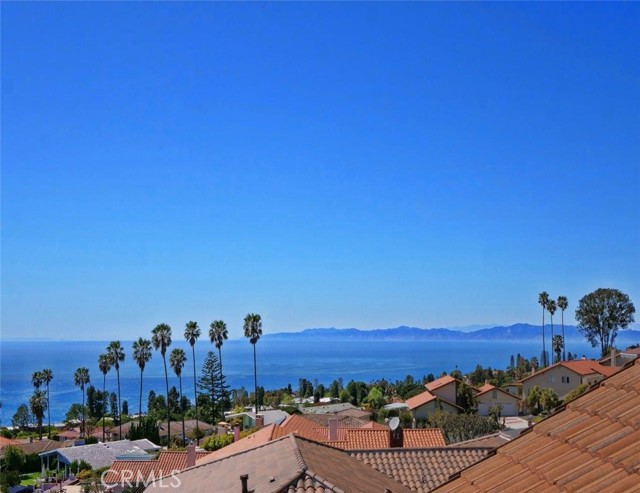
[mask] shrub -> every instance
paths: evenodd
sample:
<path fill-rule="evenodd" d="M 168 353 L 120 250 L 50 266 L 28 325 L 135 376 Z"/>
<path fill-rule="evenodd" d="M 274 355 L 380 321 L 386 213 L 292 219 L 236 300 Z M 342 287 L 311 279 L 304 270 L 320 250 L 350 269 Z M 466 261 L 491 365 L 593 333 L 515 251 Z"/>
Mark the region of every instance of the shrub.
<path fill-rule="evenodd" d="M 443 412 L 437 412 L 428 418 L 427 422 L 427 426 L 438 428 L 442 430 L 446 443 L 450 444 L 471 439 L 493 433 L 499 430 L 499 426 L 494 419 L 476 415 L 468 414 L 455 415 Z"/>
<path fill-rule="evenodd" d="M 227 434 L 223 435 L 213 435 L 209 437 L 202 443 L 202 447 L 208 451 L 215 451 L 234 442 L 234 438 L 232 434 Z"/>

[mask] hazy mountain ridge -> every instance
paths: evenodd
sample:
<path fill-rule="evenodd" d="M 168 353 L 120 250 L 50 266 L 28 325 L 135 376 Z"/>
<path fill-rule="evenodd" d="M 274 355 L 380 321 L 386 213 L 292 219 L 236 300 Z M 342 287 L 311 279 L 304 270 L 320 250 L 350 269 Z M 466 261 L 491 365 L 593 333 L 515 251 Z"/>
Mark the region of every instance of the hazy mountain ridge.
<path fill-rule="evenodd" d="M 368 341 L 378 340 L 401 341 L 422 340 L 445 341 L 465 341 L 520 340 L 533 340 L 541 337 L 541 326 L 519 323 L 508 326 L 499 326 L 467 332 L 445 328 L 436 328 L 426 329 L 415 327 L 401 326 L 393 328 L 382 329 L 362 330 L 354 328 L 339 329 L 335 328 L 312 328 L 297 332 L 292 332 L 267 334 L 263 336 L 271 339 L 332 340 L 357 340 Z M 640 343 L 640 330 L 619 330 L 616 342 Z M 565 324 L 564 328 L 566 340 L 577 339 L 584 340 L 584 336 L 579 332 L 576 326 Z M 545 335 L 548 341 L 551 333 L 551 325 L 545 325 Z M 562 325 L 554 325 L 554 334 L 562 334 Z"/>

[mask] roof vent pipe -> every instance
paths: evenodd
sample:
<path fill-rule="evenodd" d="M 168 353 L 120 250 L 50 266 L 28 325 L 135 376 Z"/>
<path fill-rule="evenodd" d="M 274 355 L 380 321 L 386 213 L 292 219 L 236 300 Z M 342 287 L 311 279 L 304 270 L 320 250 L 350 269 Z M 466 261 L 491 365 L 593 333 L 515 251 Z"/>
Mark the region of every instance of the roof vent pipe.
<path fill-rule="evenodd" d="M 248 478 L 249 478 L 248 474 L 243 474 L 245 475 L 241 475 L 240 478 L 242 485 L 242 493 L 251 493 L 253 492 L 248 489 Z"/>

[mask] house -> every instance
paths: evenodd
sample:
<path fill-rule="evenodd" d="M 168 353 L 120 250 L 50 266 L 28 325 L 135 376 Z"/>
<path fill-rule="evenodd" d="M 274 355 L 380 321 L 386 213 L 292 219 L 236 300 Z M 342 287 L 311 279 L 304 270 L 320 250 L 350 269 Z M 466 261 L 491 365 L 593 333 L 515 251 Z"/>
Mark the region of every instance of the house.
<path fill-rule="evenodd" d="M 93 470 L 109 466 L 119 457 L 127 457 L 139 459 L 146 459 L 149 455 L 147 450 L 153 450 L 158 451 L 160 447 L 145 439 L 132 441 L 126 440 L 111 442 L 60 448 L 39 453 L 43 467 L 46 461 L 47 468 L 49 468 L 51 458 L 56 458 L 58 472 L 63 466 L 63 475 L 66 477 L 69 473 L 69 466 L 75 461 L 79 462 L 83 460 L 89 464 Z"/>
<path fill-rule="evenodd" d="M 232 420 L 236 418 L 242 418 L 242 429 L 248 429 L 265 426 L 274 423 L 278 424 L 284 421 L 290 414 L 282 410 L 263 410 L 257 415 L 259 420 L 256 420 L 256 414 L 252 411 L 242 412 L 244 413 L 227 414 L 225 417 L 226 420 Z"/>
<path fill-rule="evenodd" d="M 640 360 L 636 359 L 621 370 L 599 382 L 591 389 L 562 407 L 546 419 L 534 425 L 518 437 L 497 449 L 495 454 L 462 471 L 458 476 L 436 489 L 434 493 L 486 493 L 493 492 L 510 493 L 539 492 L 632 492 L 640 489 L 640 405 Z"/>
<path fill-rule="evenodd" d="M 79 428 L 70 428 L 70 429 L 62 431 L 58 433 L 58 440 L 63 442 L 68 441 L 74 441 L 80 439 L 81 435 Z"/>
<path fill-rule="evenodd" d="M 196 461 L 207 456 L 210 452 L 196 451 L 195 445 L 191 445 L 184 451 L 161 451 L 157 457 L 149 456 L 145 458 L 134 460 L 126 460 L 116 459 L 112 464 L 102 479 L 104 485 L 108 487 L 112 493 L 122 493 L 127 487 L 131 488 L 143 484 L 147 484 L 156 479 L 166 477 L 196 465 Z"/>
<path fill-rule="evenodd" d="M 462 408 L 455 404 L 455 399 L 451 402 L 437 396 L 427 389 L 425 391 L 407 400 L 406 404 L 412 415 L 414 422 L 426 420 L 430 416 L 438 411 L 443 411 L 455 414 L 462 412 Z M 443 395 L 449 396 L 449 389 L 444 389 Z"/>
<path fill-rule="evenodd" d="M 515 395 L 519 397 L 522 396 L 522 384 L 519 382 L 514 382 L 512 383 L 506 384 L 501 387 L 501 389 L 513 395 Z"/>
<path fill-rule="evenodd" d="M 2 452 L 2 448 L 3 450 L 6 446 L 13 445 L 19 445 L 20 443 L 19 441 L 0 436 L 0 455 Z"/>
<path fill-rule="evenodd" d="M 375 470 L 343 451 L 290 434 L 253 448 L 212 462 L 187 469 L 175 476 L 180 485 L 180 493 L 200 493 L 204 491 L 214 491 L 218 493 L 233 493 L 253 491 L 261 493 L 284 493 L 302 491 L 343 491 L 351 493 L 369 493 L 376 492 L 411 493 L 410 489 L 384 474 Z M 167 482 L 156 481 L 143 490 L 149 493 L 166 491 Z"/>
<path fill-rule="evenodd" d="M 614 348 L 611 351 L 610 355 L 606 356 L 606 357 L 599 360 L 600 364 L 607 366 L 623 366 L 628 363 L 640 357 L 640 346 L 635 348 L 628 348 L 624 350 L 618 351 Z"/>
<path fill-rule="evenodd" d="M 533 387 L 553 389 L 560 399 L 564 399 L 567 394 L 582 384 L 592 385 L 613 374 L 621 369 L 618 367 L 604 366 L 596 361 L 583 359 L 584 360 L 563 361 L 548 367 L 526 378 L 522 379 L 523 391 L 523 399 L 526 399 L 529 392 Z"/>
<path fill-rule="evenodd" d="M 25 455 L 36 454 L 57 449 L 66 446 L 58 440 L 42 439 L 44 440 L 31 440 L 27 442 L 16 441 L 12 444 L 22 450 Z M 3 447 L 0 447 L 0 457 L 3 457 Z"/>
<path fill-rule="evenodd" d="M 463 383 L 450 375 L 445 375 L 425 385 L 426 388 L 429 392 L 442 400 L 455 405 L 457 401 L 457 394 L 458 386 Z"/>
<path fill-rule="evenodd" d="M 497 406 L 501 406 L 500 416 L 517 416 L 520 410 L 521 404 L 521 400 L 519 397 L 487 383 L 481 387 L 477 389 L 475 397 L 477 401 L 478 414 L 481 416 L 489 416 L 491 408 Z"/>
<path fill-rule="evenodd" d="M 370 419 L 370 412 L 361 409 L 349 403 L 334 403 L 336 404 L 320 405 L 305 407 L 300 407 L 299 410 L 304 414 L 340 414 L 347 415 L 361 419 Z"/>

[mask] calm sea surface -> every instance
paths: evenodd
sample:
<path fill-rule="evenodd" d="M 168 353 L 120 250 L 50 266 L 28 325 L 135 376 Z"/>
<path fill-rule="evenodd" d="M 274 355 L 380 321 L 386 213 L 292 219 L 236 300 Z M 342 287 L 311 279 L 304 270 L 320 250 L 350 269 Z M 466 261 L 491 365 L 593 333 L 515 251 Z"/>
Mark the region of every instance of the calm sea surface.
<path fill-rule="evenodd" d="M 395 381 L 409 375 L 419 378 L 430 373 L 438 374 L 458 368 L 463 372 L 472 371 L 478 363 L 495 368 L 507 368 L 510 356 L 519 353 L 526 357 L 540 356 L 541 342 L 535 341 L 484 342 L 400 341 L 396 342 L 314 341 L 285 341 L 266 338 L 259 341 L 257 347 L 258 383 L 268 389 L 284 387 L 289 384 L 297 390 L 299 378 L 315 379 L 327 386 L 335 379 L 342 377 L 345 384 L 351 379 L 369 381 L 380 378 Z M 12 417 L 20 403 L 27 403 L 33 390 L 30 379 L 34 371 L 49 368 L 53 369 L 54 379 L 51 385 L 51 418 L 53 422 L 61 422 L 72 403 L 81 401 L 81 391 L 73 385 L 73 372 L 80 367 L 89 367 L 92 384 L 101 390 L 103 378 L 97 367 L 97 356 L 104 351 L 108 343 L 92 341 L 0 341 L 0 425 L 10 425 Z M 244 339 L 226 341 L 222 349 L 223 369 L 231 388 L 245 387 L 251 391 L 253 387 L 253 355 L 251 345 Z M 132 413 L 138 408 L 140 371 L 131 357 L 131 342 L 122 342 L 128 357 L 121 367 L 121 398 L 128 401 Z M 143 394 L 143 409 L 149 390 L 164 393 L 164 372 L 160 352 L 155 352 L 145 371 Z M 191 349 L 185 341 L 177 341 L 171 346 L 185 348 L 188 358 L 183 374 L 183 391 L 192 399 L 193 387 Z M 568 341 L 567 350 L 595 358 L 599 352 L 583 341 Z M 196 345 L 196 364 L 198 371 L 208 351 L 216 349 L 207 340 L 201 340 Z M 116 375 L 113 369 L 107 376 L 107 388 L 116 391 Z M 170 373 L 170 385 L 178 385 L 177 377 Z"/>

